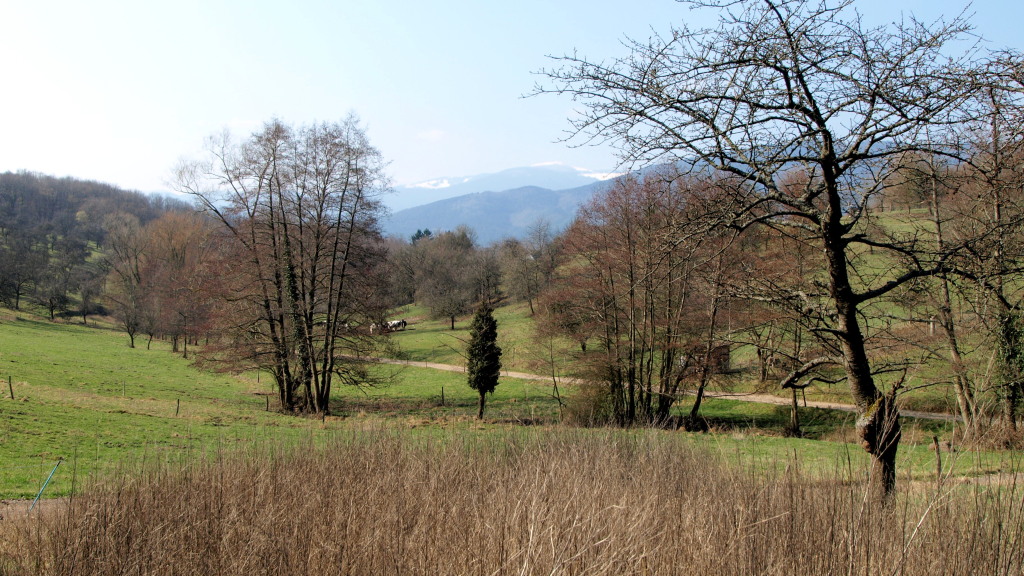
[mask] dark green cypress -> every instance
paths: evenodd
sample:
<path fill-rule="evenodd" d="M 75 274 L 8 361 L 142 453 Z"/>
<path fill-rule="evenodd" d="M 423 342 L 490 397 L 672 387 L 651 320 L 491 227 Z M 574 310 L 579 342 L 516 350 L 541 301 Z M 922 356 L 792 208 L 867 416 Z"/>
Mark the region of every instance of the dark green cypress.
<path fill-rule="evenodd" d="M 478 418 L 482 419 L 484 414 L 486 394 L 492 393 L 498 384 L 501 367 L 500 357 L 502 352 L 497 343 L 497 323 L 493 316 L 493 311 L 489 304 L 483 303 L 478 309 L 473 318 L 470 329 L 470 338 L 467 348 L 467 368 L 468 382 L 471 388 L 477 390 L 480 396 Z"/>

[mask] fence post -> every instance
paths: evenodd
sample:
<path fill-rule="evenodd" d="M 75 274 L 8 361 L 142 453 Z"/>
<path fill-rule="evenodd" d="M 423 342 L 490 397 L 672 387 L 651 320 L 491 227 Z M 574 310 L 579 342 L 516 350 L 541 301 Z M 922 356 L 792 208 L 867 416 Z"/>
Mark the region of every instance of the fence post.
<path fill-rule="evenodd" d="M 9 390 L 11 399 L 13 400 L 15 399 L 13 391 L 12 380 L 12 376 L 9 375 L 8 378 Z"/>

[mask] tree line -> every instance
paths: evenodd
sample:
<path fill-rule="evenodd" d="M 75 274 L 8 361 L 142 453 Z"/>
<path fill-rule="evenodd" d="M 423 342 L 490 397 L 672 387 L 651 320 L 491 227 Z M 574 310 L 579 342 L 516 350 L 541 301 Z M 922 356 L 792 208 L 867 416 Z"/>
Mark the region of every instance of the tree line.
<path fill-rule="evenodd" d="M 186 203 L 164 197 L 123 190 L 110 185 L 71 178 L 59 178 L 28 172 L 0 173 L 0 303 L 17 310 L 27 301 L 42 306 L 52 318 L 59 314 L 78 313 L 84 318 L 103 309 L 99 297 L 106 271 L 102 258 L 97 257 L 98 250 L 106 243 L 110 221 L 127 214 L 145 224 L 166 213 L 187 211 L 190 207 Z M 72 311 L 73 298 L 78 295 L 78 307 Z"/>

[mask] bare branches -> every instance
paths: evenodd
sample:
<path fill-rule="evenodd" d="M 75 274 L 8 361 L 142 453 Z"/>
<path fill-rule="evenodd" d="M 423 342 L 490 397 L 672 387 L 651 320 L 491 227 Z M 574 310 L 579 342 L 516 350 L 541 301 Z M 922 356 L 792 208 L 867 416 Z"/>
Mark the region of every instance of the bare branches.
<path fill-rule="evenodd" d="M 177 171 L 178 189 L 189 194 L 224 227 L 233 257 L 225 260 L 222 272 L 226 285 L 225 336 L 220 354 L 241 366 L 245 362 L 270 370 L 277 378 L 282 408 L 328 413 L 332 376 L 353 373 L 338 365 L 346 354 L 364 346 L 354 325 L 366 324 L 378 314 L 379 275 L 374 269 L 383 258 L 377 220 L 381 208 L 376 198 L 387 186 L 380 153 L 370 145 L 356 118 L 352 116 L 341 122 L 293 128 L 273 119 L 244 141 L 234 142 L 227 133 L 210 139 L 206 158 L 181 165 Z"/>
<path fill-rule="evenodd" d="M 984 124 L 994 104 L 1001 104 L 1021 86 L 1021 57 L 1007 53 L 984 60 L 976 42 L 954 53 L 952 44 L 971 39 L 971 26 L 964 15 L 929 23 L 911 19 L 877 28 L 866 27 L 850 1 L 774 0 L 690 0 L 685 5 L 719 11 L 719 26 L 701 30 L 674 28 L 668 37 L 630 43 L 631 54 L 608 63 L 594 63 L 575 55 L 557 59 L 558 67 L 543 72 L 551 82 L 535 92 L 571 95 L 583 108 L 572 124 L 574 136 L 587 141 L 595 138 L 619 143 L 624 158 L 632 163 L 671 162 L 684 173 L 728 175 L 729 191 L 710 212 L 721 225 L 744 231 L 764 226 L 798 236 L 822 257 L 817 277 L 828 313 L 817 314 L 814 332 L 832 337 L 843 361 L 852 396 L 865 415 L 860 433 L 878 463 L 886 494 L 892 489 L 896 448 L 900 435 L 897 411 L 876 386 L 866 343 L 870 326 L 861 315 L 865 306 L 918 279 L 953 271 L 980 240 L 978 234 L 938 248 L 923 231 L 902 236 L 882 233 L 871 226 L 869 213 L 910 156 L 942 157 L 958 163 L 974 156 L 962 127 Z"/>
<path fill-rule="evenodd" d="M 796 368 L 780 381 L 780 388 L 784 389 L 795 388 L 799 387 L 798 382 L 803 378 L 817 369 L 822 366 L 831 364 L 836 365 L 841 365 L 841 359 L 823 356 L 814 358 L 805 362 Z"/>

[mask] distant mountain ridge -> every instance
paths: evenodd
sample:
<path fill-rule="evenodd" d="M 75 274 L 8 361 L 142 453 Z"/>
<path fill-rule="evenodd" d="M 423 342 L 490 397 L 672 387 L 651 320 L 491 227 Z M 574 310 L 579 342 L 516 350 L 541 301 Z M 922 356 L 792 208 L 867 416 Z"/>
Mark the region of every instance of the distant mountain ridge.
<path fill-rule="evenodd" d="M 446 199 L 482 192 L 498 192 L 527 187 L 537 187 L 552 190 L 563 190 L 581 187 L 612 178 L 617 175 L 573 167 L 558 163 L 546 163 L 533 166 L 511 168 L 494 173 L 460 177 L 443 177 L 410 185 L 394 187 L 394 193 L 384 198 L 384 202 L 392 211 L 396 212 Z"/>
<path fill-rule="evenodd" d="M 397 211 L 384 221 L 384 232 L 389 235 L 408 239 L 418 230 L 428 229 L 432 231 L 452 230 L 463 224 L 474 230 L 479 245 L 487 245 L 509 237 L 524 238 L 532 225 L 541 220 L 546 221 L 554 232 L 559 232 L 572 222 L 580 205 L 588 201 L 597 193 L 610 184 L 606 181 L 594 181 L 587 185 L 561 190 L 554 190 L 538 186 L 526 186 L 500 191 L 477 192 L 437 201 L 424 205 Z"/>

